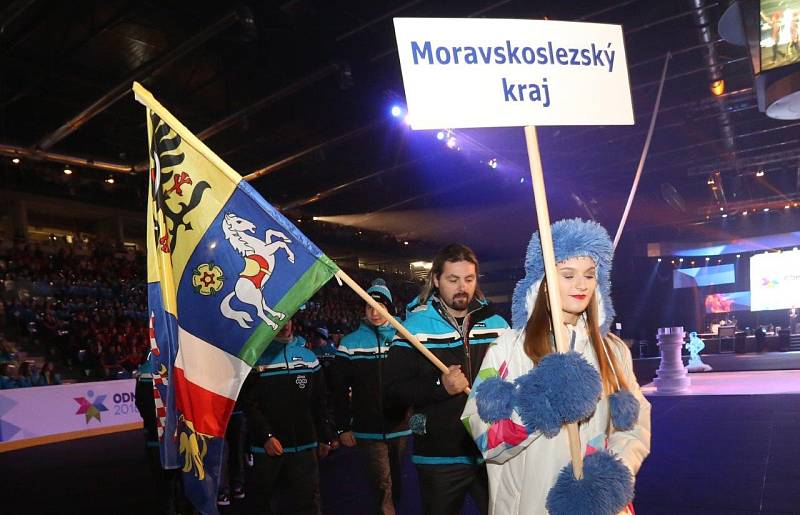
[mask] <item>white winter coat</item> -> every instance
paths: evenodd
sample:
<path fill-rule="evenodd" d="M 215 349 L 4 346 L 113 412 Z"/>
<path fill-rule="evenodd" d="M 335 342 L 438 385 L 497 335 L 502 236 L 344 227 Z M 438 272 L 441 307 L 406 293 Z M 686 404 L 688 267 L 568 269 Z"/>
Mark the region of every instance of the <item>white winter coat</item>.
<path fill-rule="evenodd" d="M 472 435 L 486 460 L 490 487 L 490 513 L 495 515 L 518 514 L 534 515 L 547 513 L 545 506 L 547 495 L 562 468 L 571 463 L 567 432 L 565 428 L 554 438 L 548 439 L 539 432 L 528 434 L 516 410 L 511 418 L 490 424 L 483 421 L 478 414 L 475 399 L 475 392 L 481 381 L 497 375 L 511 382 L 530 371 L 535 366 L 523 350 L 524 330 L 508 331 L 490 346 L 462 415 L 462 420 Z M 610 431 L 609 399 L 604 395 L 590 419 L 579 424 L 581 445 L 586 456 L 599 448 L 606 448 L 622 460 L 635 476 L 650 450 L 650 404 L 642 395 L 633 372 L 630 352 L 622 341 L 610 334 L 606 339 L 609 352 L 613 352 L 621 369 L 615 372 L 625 378 L 631 392 L 640 402 L 639 420 L 631 431 Z M 584 356 L 587 361 L 597 368 L 599 362 L 587 335 L 584 319 L 580 317 L 576 326 L 567 326 L 575 333 L 574 350 Z"/>

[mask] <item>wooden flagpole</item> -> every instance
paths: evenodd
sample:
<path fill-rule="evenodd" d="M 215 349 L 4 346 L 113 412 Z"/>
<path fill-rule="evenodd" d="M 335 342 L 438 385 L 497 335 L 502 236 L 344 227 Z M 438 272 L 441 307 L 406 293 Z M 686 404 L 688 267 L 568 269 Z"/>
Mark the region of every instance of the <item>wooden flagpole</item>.
<path fill-rule="evenodd" d="M 562 311 L 553 245 L 548 207 L 536 127 L 527 125 L 524 129 L 529 160 L 537 219 L 544 262 L 547 291 L 551 312 L 557 351 L 561 353 L 567 352 L 569 348 L 562 317 Z M 569 423 L 567 427 L 571 457 L 574 475 L 576 479 L 581 479 L 583 475 L 583 463 L 580 440 L 577 423 Z"/>
<path fill-rule="evenodd" d="M 371 306 L 387 319 L 392 326 L 432 363 L 441 371 L 445 374 L 449 374 L 449 369 L 433 354 L 412 334 L 389 313 L 383 305 L 378 302 L 373 298 L 340 268 L 335 275 Z M 464 393 L 469 394 L 471 389 L 465 386 Z"/>

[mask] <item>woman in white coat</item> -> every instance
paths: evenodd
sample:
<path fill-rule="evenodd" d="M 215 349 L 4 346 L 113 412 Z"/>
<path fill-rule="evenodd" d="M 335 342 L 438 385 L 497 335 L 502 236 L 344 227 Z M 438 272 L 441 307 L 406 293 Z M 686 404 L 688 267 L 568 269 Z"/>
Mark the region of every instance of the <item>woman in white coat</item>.
<path fill-rule="evenodd" d="M 633 480 L 650 448 L 650 404 L 642 395 L 634 375 L 630 353 L 625 344 L 608 330 L 614 315 L 610 297 L 610 276 L 613 247 L 607 232 L 599 224 L 575 219 L 555 222 L 552 231 L 563 315 L 571 351 L 562 355 L 556 352 L 550 319 L 539 236 L 534 232 L 526 258 L 526 277 L 517 284 L 512 301 L 513 328 L 498 339 L 488 350 L 461 419 L 486 458 L 490 487 L 490 514 L 598 514 L 632 513 Z M 584 457 L 584 476 L 580 481 L 573 478 L 567 433 L 562 425 L 577 421 Z"/>

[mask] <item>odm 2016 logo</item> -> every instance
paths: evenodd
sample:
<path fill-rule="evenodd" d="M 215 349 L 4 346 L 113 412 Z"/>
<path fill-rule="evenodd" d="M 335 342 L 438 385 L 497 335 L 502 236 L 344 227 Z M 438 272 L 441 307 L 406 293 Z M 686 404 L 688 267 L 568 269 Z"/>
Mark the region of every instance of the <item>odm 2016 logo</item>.
<path fill-rule="evenodd" d="M 101 417 L 100 413 L 108 410 L 104 404 L 106 395 L 98 395 L 93 401 L 91 400 L 94 396 L 94 392 L 90 389 L 87 393 L 88 399 L 84 397 L 80 397 L 74 398 L 79 405 L 80 406 L 75 415 L 84 414 L 86 419 L 87 425 L 92 418 L 96 418 L 100 423 Z"/>

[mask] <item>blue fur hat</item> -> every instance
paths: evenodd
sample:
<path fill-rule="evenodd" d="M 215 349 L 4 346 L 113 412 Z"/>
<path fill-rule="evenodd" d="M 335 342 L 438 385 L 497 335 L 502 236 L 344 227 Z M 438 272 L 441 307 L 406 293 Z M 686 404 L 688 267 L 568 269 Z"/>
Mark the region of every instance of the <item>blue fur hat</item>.
<path fill-rule="evenodd" d="M 552 226 L 552 231 L 555 259 L 558 263 L 574 257 L 591 257 L 597 266 L 598 294 L 600 310 L 600 328 L 602 336 L 608 333 L 615 314 L 610 296 L 610 280 L 613 252 L 613 245 L 607 231 L 598 223 L 575 218 L 556 221 Z M 512 324 L 515 329 L 523 329 L 533 308 L 540 283 L 544 276 L 544 266 L 539 231 L 533 233 L 528 247 L 524 266 L 526 274 L 516 285 L 512 299 Z"/>

